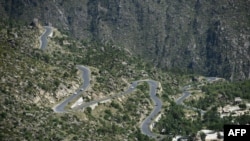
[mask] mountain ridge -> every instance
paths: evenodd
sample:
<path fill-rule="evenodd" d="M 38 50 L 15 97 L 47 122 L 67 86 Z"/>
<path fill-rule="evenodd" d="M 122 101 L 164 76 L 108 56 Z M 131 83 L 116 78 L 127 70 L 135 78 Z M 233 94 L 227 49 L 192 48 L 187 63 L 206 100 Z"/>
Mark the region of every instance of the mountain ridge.
<path fill-rule="evenodd" d="M 231 80 L 250 79 L 250 71 L 247 66 L 250 66 L 249 48 L 250 44 L 250 21 L 249 23 L 250 16 L 249 12 L 250 1 L 229 1 L 225 0 L 219 1 L 205 1 L 199 0 L 185 1 L 181 0 L 177 1 L 147 0 L 132 0 L 128 1 L 122 0 L 119 1 L 113 0 L 106 1 L 96 0 L 87 1 L 83 0 L 79 0 L 72 2 L 59 0 L 57 1 L 48 1 L 38 2 L 33 0 L 27 1 L 14 1 L 3 2 L 1 9 L 2 13 L 1 16 L 12 20 L 19 20 L 27 23 L 34 18 L 38 18 L 42 23 L 51 23 L 56 27 L 64 30 L 74 37 L 86 40 L 94 40 L 102 42 L 111 42 L 117 45 L 130 49 L 134 54 L 143 56 L 144 58 L 153 62 L 156 66 L 167 70 L 171 70 L 202 74 L 208 76 L 216 76 L 226 78 Z"/>

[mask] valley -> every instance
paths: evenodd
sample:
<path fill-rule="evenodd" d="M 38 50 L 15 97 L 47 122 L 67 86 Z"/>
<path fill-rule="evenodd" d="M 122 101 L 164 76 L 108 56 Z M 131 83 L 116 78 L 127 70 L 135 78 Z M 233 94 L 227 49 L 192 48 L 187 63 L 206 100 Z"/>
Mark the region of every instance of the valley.
<path fill-rule="evenodd" d="M 0 7 L 0 65 L 0 140 L 6 141 L 13 140 L 38 140 L 107 141 L 111 140 L 126 141 L 173 141 L 186 140 L 190 141 L 199 140 L 205 141 L 212 140 L 224 140 L 223 126 L 227 124 L 238 125 L 250 125 L 250 100 L 249 45 L 250 39 L 249 8 L 250 4 L 249 0 L 240 2 L 223 0 L 214 2 L 197 0 L 187 1 L 137 0 L 103 1 L 95 0 L 91 1 L 87 0 L 65 1 L 61 0 L 49 1 L 20 0 L 22 1 L 2 1 Z"/>

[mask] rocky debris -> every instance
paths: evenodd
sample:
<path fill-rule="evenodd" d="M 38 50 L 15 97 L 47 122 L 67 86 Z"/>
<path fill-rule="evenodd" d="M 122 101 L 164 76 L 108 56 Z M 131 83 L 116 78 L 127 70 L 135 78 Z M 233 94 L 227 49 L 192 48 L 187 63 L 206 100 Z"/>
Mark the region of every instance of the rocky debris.
<path fill-rule="evenodd" d="M 18 39 L 18 33 L 14 32 L 9 33 L 16 39 L 17 37 Z"/>
<path fill-rule="evenodd" d="M 63 40 L 63 45 L 71 45 L 71 43 L 69 41 L 65 40 Z"/>
<path fill-rule="evenodd" d="M 105 48 L 103 47 L 101 47 L 101 51 L 104 52 L 105 52 Z"/>
<path fill-rule="evenodd" d="M 60 99 L 69 95 L 73 94 L 75 91 L 75 90 L 79 88 L 79 84 L 72 82 L 71 85 L 72 85 L 71 88 L 69 88 L 66 86 L 62 84 L 59 85 L 58 89 L 55 93 L 57 99 Z"/>
<path fill-rule="evenodd" d="M 127 62 L 124 62 L 123 60 L 122 65 L 127 65 Z"/>
<path fill-rule="evenodd" d="M 39 20 L 36 18 L 34 18 L 30 25 L 31 26 L 36 28 L 40 28 Z"/>
<path fill-rule="evenodd" d="M 83 102 L 83 98 L 82 97 L 80 98 L 73 104 L 72 105 L 71 107 L 72 109 L 77 106 L 82 104 Z"/>
<path fill-rule="evenodd" d="M 187 69 L 196 73 L 217 76 L 234 79 L 245 79 L 250 78 L 249 68 L 248 70 L 249 55 L 248 51 L 249 45 L 249 24 L 248 19 L 249 15 L 249 1 L 230 2 L 226 1 L 198 1 L 195 3 L 179 1 L 147 1 L 146 4 L 143 0 L 129 3 L 125 1 L 112 1 L 108 3 L 101 1 L 81 1 L 79 0 L 67 2 L 45 0 L 44 2 L 22 2 L 26 4 L 14 3 L 10 1 L 3 2 L 3 7 L 18 7 L 15 12 L 3 11 L 2 15 L 11 16 L 26 22 L 30 22 L 30 19 L 34 18 L 34 25 L 38 25 L 35 16 L 42 18 L 41 21 L 48 21 L 60 29 L 66 29 L 75 37 L 86 40 L 98 40 L 104 43 L 110 41 L 128 48 L 135 53 L 139 54 L 156 64 L 157 67 L 168 68 L 179 68 L 178 71 Z M 44 8 L 48 10 L 39 10 Z"/>
<path fill-rule="evenodd" d="M 98 103 L 94 104 L 93 104 L 89 106 L 93 111 L 97 105 L 98 107 Z"/>

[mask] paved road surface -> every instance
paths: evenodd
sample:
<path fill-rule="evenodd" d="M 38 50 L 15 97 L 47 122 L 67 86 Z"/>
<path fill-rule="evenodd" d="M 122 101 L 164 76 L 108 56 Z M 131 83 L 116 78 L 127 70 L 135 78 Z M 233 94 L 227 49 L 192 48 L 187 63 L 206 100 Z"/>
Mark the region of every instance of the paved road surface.
<path fill-rule="evenodd" d="M 176 100 L 176 104 L 181 105 L 183 105 L 185 108 L 193 110 L 198 111 L 202 114 L 200 115 L 204 115 L 206 111 L 204 111 L 204 110 L 193 107 L 188 106 L 183 103 L 184 100 L 191 95 L 191 93 L 187 91 L 190 87 L 191 89 L 191 85 L 186 85 L 188 86 L 184 86 L 182 89 L 183 93 L 183 95 Z M 206 77 L 206 80 L 210 83 L 217 80 L 217 77 Z"/>
<path fill-rule="evenodd" d="M 138 80 L 140 81 L 136 81 L 132 82 L 128 89 L 125 92 L 111 96 L 97 100 L 96 100 L 81 104 L 81 105 L 74 108 L 74 110 L 84 109 L 85 108 L 103 101 L 118 97 L 128 94 L 134 91 L 136 88 L 138 84 L 138 83 L 143 82 L 147 82 L 150 88 L 149 95 L 150 93 L 150 98 L 153 100 L 154 104 L 154 108 L 148 117 L 146 117 L 144 121 L 142 123 L 140 129 L 141 127 L 141 132 L 146 135 L 150 137 L 156 137 L 157 135 L 152 132 L 149 127 L 149 126 L 152 122 L 152 118 L 153 120 L 160 112 L 162 107 L 162 103 L 160 99 L 156 96 L 158 84 L 158 82 L 153 80 Z"/>
<path fill-rule="evenodd" d="M 83 80 L 83 85 L 77 90 L 76 91 L 77 94 L 73 94 L 64 100 L 60 103 L 53 107 L 54 112 L 61 113 L 66 111 L 64 109 L 66 105 L 75 98 L 79 96 L 81 93 L 87 89 L 90 83 L 90 77 L 89 79 L 90 74 L 90 70 L 86 67 L 82 66 L 77 66 L 80 71 L 81 69 L 82 73 L 82 77 L 84 81 Z M 85 90 L 81 91 L 82 87 Z"/>
<path fill-rule="evenodd" d="M 155 106 L 153 110 L 147 118 L 143 121 L 141 125 L 141 129 L 142 133 L 151 137 L 156 137 L 156 135 L 149 129 L 149 125 L 152 123 L 152 119 L 153 119 L 160 113 L 162 105 L 161 101 L 156 95 L 158 84 L 159 83 L 153 80 L 138 80 L 140 81 L 136 81 L 132 82 L 128 89 L 126 91 L 116 95 L 111 96 L 97 100 L 82 104 L 83 105 L 78 106 L 75 108 L 73 108 L 74 110 L 88 107 L 99 102 L 100 102 L 114 98 L 133 92 L 136 88 L 139 82 L 143 82 L 144 81 L 148 83 L 150 87 L 150 97 L 153 101 Z M 83 84 L 80 88 L 76 90 L 76 92 L 65 99 L 61 102 L 56 105 L 52 108 L 56 113 L 60 113 L 67 112 L 64 110 L 66 105 L 85 91 L 88 87 L 90 83 L 90 71 L 87 67 L 81 66 L 77 66 L 82 72 Z M 40 37 L 40 49 L 45 49 L 47 45 L 48 42 L 47 37 L 51 34 L 52 30 L 52 27 L 48 26 L 44 26 L 45 30 L 43 34 Z M 80 90 L 83 89 L 83 91 Z"/>
<path fill-rule="evenodd" d="M 191 95 L 190 92 L 184 91 L 182 96 L 180 97 L 176 100 L 176 104 L 178 104 L 178 105 L 182 104 L 185 99 Z"/>
<path fill-rule="evenodd" d="M 150 137 L 156 138 L 154 137 L 158 136 L 149 129 L 149 125 L 153 122 L 152 119 L 154 119 L 160 112 L 162 107 L 162 103 L 160 99 L 156 96 L 157 91 L 158 83 L 159 82 L 151 80 L 146 82 L 149 84 L 150 88 L 150 93 L 149 91 L 150 97 L 153 100 L 154 104 L 154 108 L 151 112 L 149 116 L 143 121 L 141 125 L 141 129 L 142 133 Z"/>
<path fill-rule="evenodd" d="M 132 82 L 128 89 L 125 92 L 111 96 L 97 100 L 85 103 L 72 109 L 74 109 L 75 110 L 85 108 L 97 103 L 100 102 L 114 98 L 133 92 L 136 88 L 139 82 L 147 82 L 150 87 L 150 93 L 149 91 L 150 97 L 154 103 L 154 108 L 151 112 L 148 117 L 145 118 L 141 125 L 141 132 L 147 136 L 155 138 L 157 135 L 152 132 L 149 127 L 152 123 L 154 118 L 160 113 L 162 107 L 162 103 L 160 99 L 156 96 L 158 84 L 158 82 L 153 80 L 138 80 L 140 81 L 136 81 Z M 73 94 L 55 106 L 53 108 L 54 112 L 59 113 L 67 112 L 64 109 L 67 104 L 71 101 L 79 96 L 84 91 L 87 89 L 90 83 L 90 71 L 87 67 L 81 66 L 77 66 L 82 72 L 83 84 L 80 88 L 76 90 L 75 94 Z M 52 27 L 48 26 L 44 26 L 45 30 L 43 34 L 40 37 L 40 49 L 45 49 L 47 45 L 48 41 L 47 40 L 47 36 L 51 34 L 52 30 Z M 183 104 L 183 100 L 190 96 L 190 92 L 187 91 L 188 88 L 190 88 L 190 85 L 183 87 L 183 95 L 179 98 L 176 101 L 177 104 Z M 216 80 L 216 77 L 207 77 L 207 82 L 211 82 Z M 198 110 L 202 113 L 206 113 L 200 109 L 195 108 L 187 106 L 186 107 L 186 108 L 190 108 L 194 110 Z M 83 89 L 83 91 L 80 90 Z"/>
<path fill-rule="evenodd" d="M 148 82 L 148 83 L 150 86 L 150 93 L 149 93 L 151 98 L 154 102 L 155 105 L 157 105 L 150 114 L 143 122 L 141 128 L 142 133 L 152 137 L 155 135 L 150 131 L 149 127 L 149 123 L 153 122 L 150 120 L 154 118 L 155 118 L 160 111 L 162 106 L 162 102 L 160 100 L 156 95 L 157 90 L 158 82 L 151 80 L 139 80 L 141 81 L 136 81 L 132 82 L 130 86 L 125 92 L 115 95 L 111 96 L 101 99 L 85 103 L 73 109 L 76 109 L 85 108 L 92 105 L 93 104 L 121 96 L 132 92 L 135 90 L 138 83 L 144 81 Z M 68 106 L 68 103 L 79 96 L 84 91 L 87 89 L 90 83 L 90 71 L 87 67 L 81 66 L 77 66 L 82 72 L 83 84 L 80 88 L 76 90 L 75 94 L 73 94 L 65 99 L 61 102 L 56 105 L 52 108 L 56 113 L 61 113 L 66 112 L 64 109 L 67 104 Z M 45 49 L 47 45 L 48 42 L 47 37 L 51 34 L 52 30 L 52 27 L 48 26 L 44 26 L 45 30 L 43 34 L 40 37 L 40 49 Z M 83 91 L 80 90 L 83 89 Z"/>
<path fill-rule="evenodd" d="M 51 34 L 52 30 L 52 27 L 48 26 L 44 26 L 45 30 L 44 32 L 40 37 L 40 49 L 45 49 L 47 45 L 48 41 L 47 40 L 47 36 Z"/>
<path fill-rule="evenodd" d="M 162 103 L 160 99 L 156 96 L 158 84 L 158 82 L 153 80 L 138 80 L 140 81 L 135 81 L 131 83 L 131 84 L 127 90 L 119 94 L 114 95 L 110 96 L 100 99 L 84 103 L 78 106 L 73 108 L 73 110 L 76 110 L 83 109 L 92 105 L 97 104 L 100 102 L 108 100 L 114 98 L 120 97 L 120 96 L 128 94 L 134 91 L 139 83 L 142 82 L 146 82 L 148 83 L 150 87 L 150 92 L 149 90 L 150 97 L 153 101 L 155 106 L 154 107 L 154 108 L 150 114 L 142 123 L 140 128 L 142 133 L 150 137 L 156 137 L 157 135 L 152 132 L 149 128 L 149 126 L 152 122 L 152 118 L 153 120 L 160 112 L 162 107 Z M 67 101 L 62 103 L 63 106 L 67 105 L 67 102 L 74 98 L 69 97 L 69 99 L 67 99 Z M 60 107 L 62 106 L 57 106 L 62 109 L 56 111 L 62 111 L 64 110 Z"/>

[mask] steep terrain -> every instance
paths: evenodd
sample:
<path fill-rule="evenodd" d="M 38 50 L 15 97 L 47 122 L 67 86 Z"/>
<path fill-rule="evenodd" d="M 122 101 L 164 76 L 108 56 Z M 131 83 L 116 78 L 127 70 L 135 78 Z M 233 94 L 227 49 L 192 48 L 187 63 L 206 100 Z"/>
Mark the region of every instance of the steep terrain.
<path fill-rule="evenodd" d="M 249 123 L 249 112 L 235 119 L 230 117 L 223 118 L 219 118 L 216 109 L 224 104 L 218 100 L 213 99 L 227 97 L 227 104 L 232 104 L 232 102 L 228 101 L 240 96 L 245 100 L 238 105 L 246 109 L 249 99 L 248 91 L 249 81 L 237 83 L 225 83 L 211 85 L 207 88 L 203 88 L 207 93 L 204 98 L 193 100 L 187 103 L 194 107 L 209 107 L 203 119 L 193 111 L 186 111 L 184 107 L 175 104 L 176 98 L 181 95 L 181 91 L 178 91 L 179 86 L 190 84 L 190 85 L 199 86 L 199 77 L 191 75 L 182 76 L 178 74 L 173 74 L 160 69 L 136 56 L 133 55 L 130 50 L 113 44 L 82 40 L 76 40 L 62 33 L 54 27 L 52 36 L 48 38 L 48 43 L 45 49 L 40 49 L 39 38 L 45 29 L 37 22 L 32 26 L 28 26 L 16 23 L 10 27 L 4 24 L 0 25 L 0 93 L 0 140 L 101 140 L 160 140 L 161 133 L 165 140 L 170 140 L 176 135 L 182 135 L 190 140 L 194 140 L 197 131 L 203 128 L 217 130 L 222 130 L 223 124 L 230 124 L 234 121 L 244 124 Z M 160 98 L 163 103 L 159 117 L 154 125 L 153 132 L 157 134 L 156 138 L 150 138 L 141 133 L 140 127 L 142 122 L 156 106 L 149 97 L 149 88 L 147 84 L 141 82 L 134 91 L 122 97 L 114 98 L 109 102 L 105 103 L 98 103 L 98 107 L 92 108 L 88 107 L 84 110 L 73 110 L 70 108 L 76 98 L 65 107 L 69 112 L 65 113 L 55 113 L 52 108 L 77 90 L 82 83 L 80 71 L 75 67 L 80 64 L 86 66 L 91 69 L 90 87 L 83 93 L 78 94 L 86 102 L 96 100 L 126 91 L 131 82 L 136 80 L 151 79 L 158 81 L 159 85 L 156 90 L 156 96 Z M 215 119 L 217 120 L 206 120 L 206 117 Z M 212 98 L 215 104 L 211 104 Z"/>
<path fill-rule="evenodd" d="M 70 113 L 55 113 L 51 108 L 76 91 L 82 83 L 81 73 L 76 66 L 81 65 L 87 66 L 91 71 L 90 86 L 85 93 L 80 94 L 85 102 L 98 99 L 122 92 L 128 88 L 130 82 L 137 80 L 152 79 L 160 82 L 160 86 L 157 90 L 157 94 L 163 102 L 161 116 L 158 123 L 156 123 L 153 132 L 164 135 L 166 141 L 177 135 L 183 135 L 193 140 L 195 133 L 202 128 L 210 128 L 214 130 L 222 130 L 223 124 L 228 123 L 232 124 L 236 121 L 242 124 L 249 123 L 249 112 L 235 119 L 231 117 L 222 118 L 218 117 L 217 110 L 225 104 L 232 104 L 235 97 L 243 97 L 243 103 L 238 104 L 243 108 L 247 106 L 249 102 L 248 88 L 250 81 L 223 82 L 203 87 L 201 93 L 193 93 L 194 97 L 185 102 L 190 106 L 204 108 L 208 111 L 202 119 L 197 112 L 185 110 L 183 106 L 176 105 L 174 101 L 181 93 L 179 87 L 189 84 L 198 85 L 198 78 L 194 75 L 180 75 L 183 73 L 199 73 L 212 76 L 218 76 L 233 80 L 238 79 L 246 79 L 250 78 L 249 21 L 249 0 L 241 1 L 224 0 L 220 1 L 208 1 L 196 0 L 190 1 L 180 0 L 176 1 L 150 0 L 110 0 L 106 1 L 100 0 L 76 0 L 72 1 L 58 0 L 46 0 L 42 1 L 30 0 L 5 0 L 0 2 L 0 89 L 0 140 L 136 140 L 154 140 L 141 133 L 140 128 L 141 123 L 155 106 L 148 95 L 149 89 L 147 83 L 141 83 L 134 92 L 119 98 L 113 98 L 112 102 L 100 103 L 95 109 L 87 108 L 83 111 L 69 110 L 74 101 L 65 107 Z M 53 24 L 53 36 L 48 39 L 48 46 L 43 50 L 39 49 L 39 38 L 44 31 L 42 25 Z M 172 70 L 173 74 L 165 70 Z M 196 99 L 199 95 L 201 99 Z M 225 102 L 221 102 L 224 98 Z"/>
<path fill-rule="evenodd" d="M 180 0 L 176 1 L 150 0 L 110 0 L 106 1 L 100 0 L 79 0 L 71 1 L 55 0 L 51 1 L 47 0 L 40 2 L 33 0 L 14 0 L 10 1 L 3 1 L 0 7 L 0 12 L 2 19 L 11 22 L 10 26 L 18 22 L 14 21 L 20 19 L 22 23 L 27 23 L 34 18 L 37 18 L 44 23 L 51 23 L 55 26 L 68 32 L 75 37 L 87 40 L 98 40 L 104 43 L 108 41 L 123 47 L 132 49 L 134 54 L 138 54 L 143 56 L 154 63 L 155 66 L 170 70 L 185 72 L 192 72 L 212 76 L 218 76 L 233 80 L 236 79 L 246 79 L 250 78 L 250 59 L 249 55 L 250 37 L 250 13 L 249 8 L 250 4 L 249 0 L 240 1 L 228 0 L 214 1 L 194 0 L 190 1 Z"/>
<path fill-rule="evenodd" d="M 40 28 L 29 26 L 22 26 L 10 28 L 6 26 L 1 26 L 0 47 L 0 73 L 1 77 L 0 82 L 1 86 L 0 91 L 0 110 L 0 139 L 3 140 L 99 140 L 121 140 L 125 139 L 132 140 L 151 140 L 150 138 L 142 134 L 140 130 L 140 126 L 143 119 L 149 114 L 153 107 L 152 103 L 148 94 L 149 89 L 147 84 L 140 84 L 137 90 L 126 96 L 118 99 L 113 99 L 111 103 L 107 103 L 101 104 L 93 110 L 89 108 L 83 111 L 74 111 L 62 114 L 54 113 L 52 107 L 70 95 L 72 95 L 82 82 L 79 71 L 77 70 L 76 65 L 81 64 L 88 66 L 91 71 L 91 82 L 90 86 L 85 93 L 80 95 L 86 100 L 89 101 L 101 98 L 124 91 L 129 85 L 129 83 L 135 80 L 151 78 L 160 81 L 169 94 L 176 86 L 171 88 L 170 84 L 178 78 L 163 72 L 152 67 L 152 65 L 142 61 L 140 58 L 132 56 L 130 52 L 118 46 L 110 44 L 101 44 L 94 42 L 88 42 L 75 40 L 60 32 L 54 29 L 53 33 L 53 37 L 48 39 L 48 45 L 45 50 L 39 49 L 39 37 L 43 32 L 44 29 L 40 26 Z M 164 100 L 164 105 L 167 105 L 167 93 L 159 93 Z M 72 102 L 65 108 L 68 108 L 74 103 Z"/>

